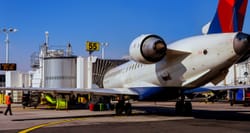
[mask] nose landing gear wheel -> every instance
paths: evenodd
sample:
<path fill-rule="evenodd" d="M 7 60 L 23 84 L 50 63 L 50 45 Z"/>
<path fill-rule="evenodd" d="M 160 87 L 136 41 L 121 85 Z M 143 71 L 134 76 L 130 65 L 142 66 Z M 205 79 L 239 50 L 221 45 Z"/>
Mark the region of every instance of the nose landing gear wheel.
<path fill-rule="evenodd" d="M 188 116 L 192 115 L 192 106 L 191 101 L 187 101 L 185 102 L 182 100 L 176 102 L 175 110 L 177 115 L 181 115 Z"/>
<path fill-rule="evenodd" d="M 126 103 L 122 100 L 118 101 L 118 103 L 116 105 L 115 112 L 116 110 L 116 115 L 122 115 L 125 110 L 125 112 L 126 115 L 131 115 L 132 113 L 132 107 L 131 103 L 128 103 L 124 104 Z"/>
<path fill-rule="evenodd" d="M 131 115 L 132 113 L 132 108 L 131 103 L 126 103 L 125 106 L 125 114 L 127 115 Z"/>
<path fill-rule="evenodd" d="M 116 105 L 115 112 L 116 110 L 116 115 L 122 115 L 122 114 L 124 110 L 124 104 L 120 102 L 119 101 Z"/>

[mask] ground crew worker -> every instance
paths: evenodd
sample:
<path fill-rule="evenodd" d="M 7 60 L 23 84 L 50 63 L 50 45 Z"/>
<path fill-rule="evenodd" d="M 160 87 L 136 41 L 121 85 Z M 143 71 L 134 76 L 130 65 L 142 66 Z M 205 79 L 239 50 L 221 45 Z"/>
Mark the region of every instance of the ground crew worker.
<path fill-rule="evenodd" d="M 5 102 L 7 106 L 7 108 L 4 114 L 5 115 L 7 115 L 8 111 L 10 115 L 12 115 L 11 106 L 12 101 L 11 94 L 12 93 L 7 93 L 9 94 L 5 96 Z"/>

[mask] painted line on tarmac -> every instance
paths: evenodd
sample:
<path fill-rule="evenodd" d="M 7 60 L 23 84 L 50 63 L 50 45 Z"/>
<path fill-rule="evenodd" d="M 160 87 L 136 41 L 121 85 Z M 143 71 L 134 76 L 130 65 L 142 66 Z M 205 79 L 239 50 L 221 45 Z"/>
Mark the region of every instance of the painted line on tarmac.
<path fill-rule="evenodd" d="M 51 122 L 47 123 L 34 126 L 23 130 L 18 132 L 19 133 L 27 133 L 32 131 L 43 127 L 55 125 L 69 122 L 80 120 L 87 119 L 85 118 L 73 118 L 75 119 L 70 119 L 58 121 Z"/>

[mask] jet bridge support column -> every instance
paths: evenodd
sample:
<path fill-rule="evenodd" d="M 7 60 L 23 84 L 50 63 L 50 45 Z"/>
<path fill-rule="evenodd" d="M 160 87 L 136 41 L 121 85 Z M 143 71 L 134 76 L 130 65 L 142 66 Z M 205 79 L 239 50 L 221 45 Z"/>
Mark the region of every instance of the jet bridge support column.
<path fill-rule="evenodd" d="M 91 89 L 92 87 L 92 77 L 93 63 L 97 61 L 95 60 L 98 58 L 91 56 L 90 56 L 86 58 L 82 57 L 78 57 L 77 60 L 77 88 Z"/>
<path fill-rule="evenodd" d="M 93 57 L 91 54 L 87 59 L 87 68 L 86 83 L 86 87 L 87 89 L 91 89 L 92 87 L 92 74 L 93 66 L 92 68 L 93 64 L 93 60 L 92 62 L 93 58 Z"/>

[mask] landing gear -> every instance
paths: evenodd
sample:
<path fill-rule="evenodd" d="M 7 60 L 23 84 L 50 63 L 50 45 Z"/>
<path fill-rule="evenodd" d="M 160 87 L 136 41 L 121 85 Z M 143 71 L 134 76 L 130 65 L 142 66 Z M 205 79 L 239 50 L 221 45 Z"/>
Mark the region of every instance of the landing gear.
<path fill-rule="evenodd" d="M 131 115 L 132 113 L 132 107 L 131 103 L 126 103 L 125 106 L 125 114 L 127 115 Z"/>
<path fill-rule="evenodd" d="M 116 113 L 116 115 L 122 115 L 123 112 L 125 107 L 124 106 L 124 100 L 119 100 L 117 104 L 116 105 L 115 109 Z"/>
<path fill-rule="evenodd" d="M 183 100 L 186 98 L 184 97 L 182 97 L 181 100 L 177 101 L 176 103 L 175 110 L 177 115 L 181 115 L 188 116 L 192 115 L 192 106 L 191 101 L 187 101 Z"/>
<path fill-rule="evenodd" d="M 124 111 L 126 115 L 131 115 L 132 113 L 132 107 L 131 103 L 125 103 L 125 101 L 123 100 L 119 100 L 117 104 L 116 103 L 116 108 L 115 109 L 116 115 L 122 115 L 123 113 Z"/>

